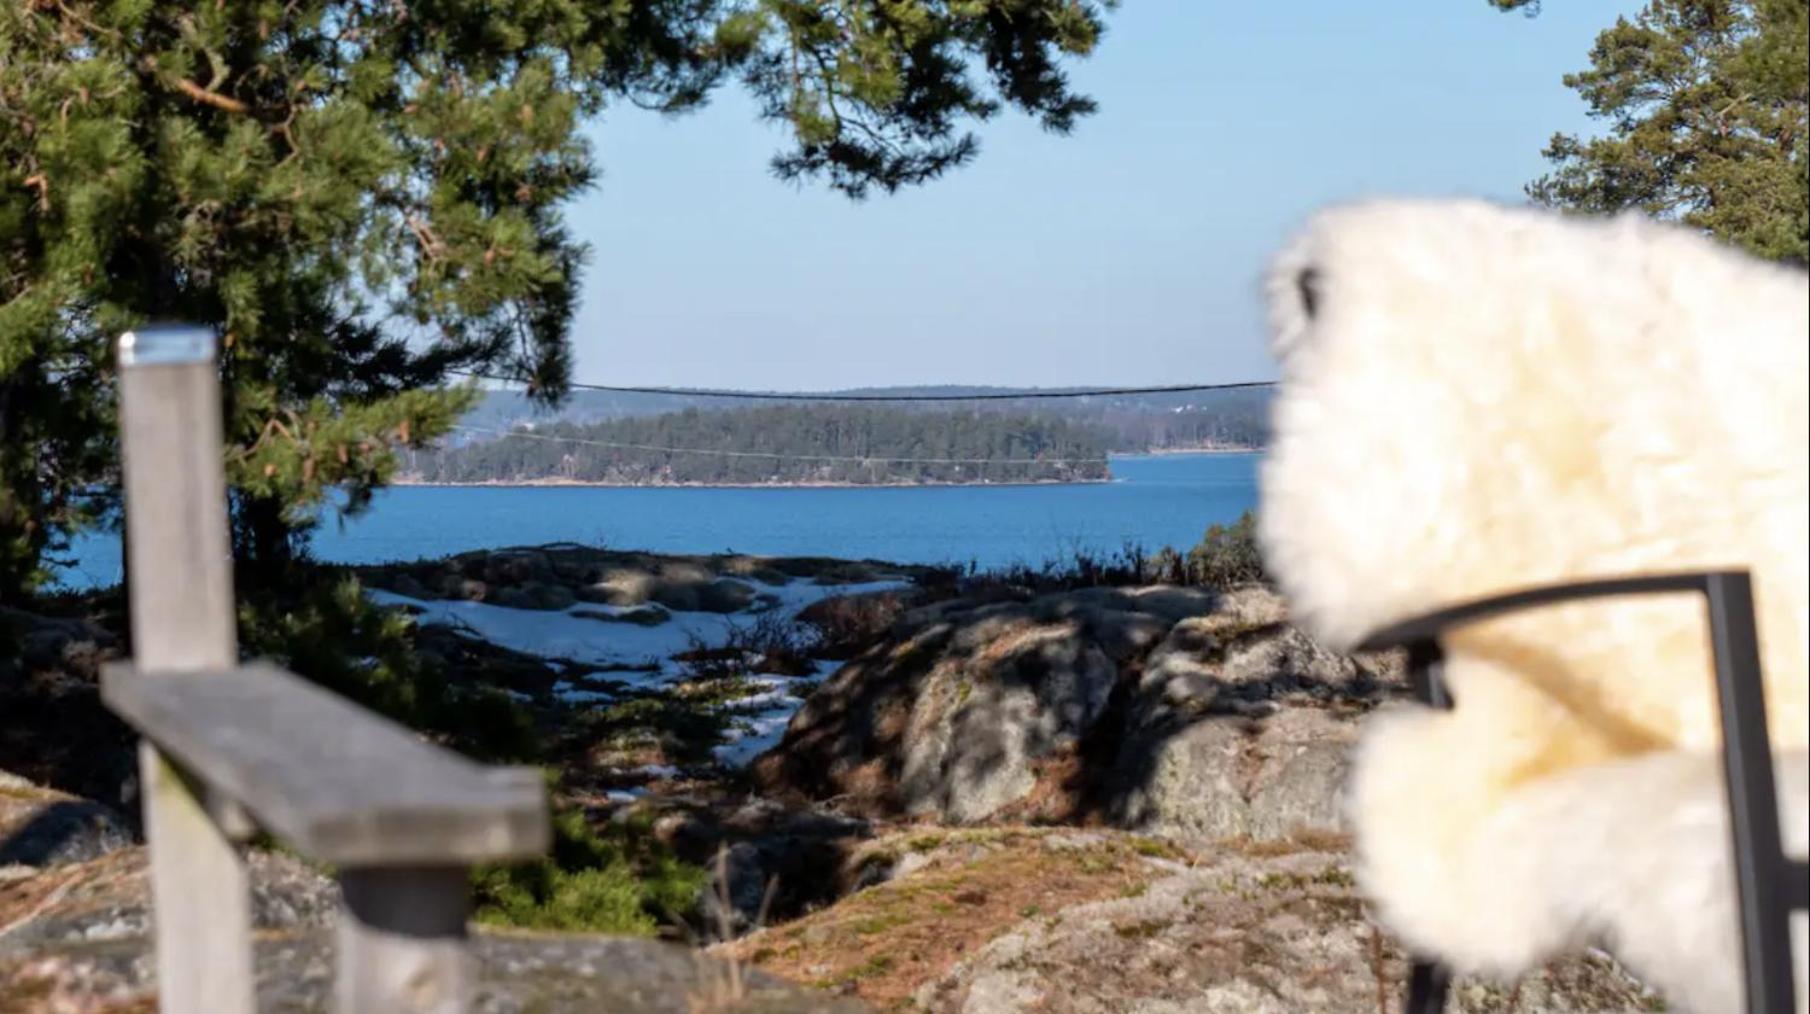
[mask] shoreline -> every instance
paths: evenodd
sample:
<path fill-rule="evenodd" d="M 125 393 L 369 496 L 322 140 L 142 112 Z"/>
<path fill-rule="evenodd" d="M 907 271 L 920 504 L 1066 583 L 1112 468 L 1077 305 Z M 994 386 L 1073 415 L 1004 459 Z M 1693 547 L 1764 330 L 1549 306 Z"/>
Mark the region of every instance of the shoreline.
<path fill-rule="evenodd" d="M 682 482 L 625 482 L 547 478 L 450 482 L 395 479 L 388 484 L 392 487 L 458 488 L 578 488 L 620 489 L 879 489 L 980 488 L 1106 485 L 1125 480 L 1110 475 L 1099 479 L 1033 479 L 1002 481 L 923 481 L 866 483 L 858 482 L 764 482 L 742 483 Z M 1231 456 L 1263 453 L 1263 448 L 1229 447 L 1203 447 L 1199 448 L 1166 448 L 1135 452 L 1114 452 L 1112 458 L 1142 458 L 1200 456 Z"/>
<path fill-rule="evenodd" d="M 442 482 L 395 480 L 389 483 L 389 487 L 454 488 L 591 488 L 614 489 L 916 489 L 931 488 L 991 488 L 1010 487 L 1108 485 L 1122 480 L 1109 477 L 1100 479 L 1025 480 L 993 482 L 899 482 L 877 483 L 831 482 L 702 483 L 658 482 L 619 482 L 555 479 L 491 480 L 464 482 Z"/>
<path fill-rule="evenodd" d="M 1266 448 L 1260 447 L 1196 447 L 1194 448 L 1164 448 L 1133 452 L 1115 452 L 1111 457 L 1120 458 L 1135 458 L 1181 456 L 1215 456 L 1261 454 L 1265 452 Z"/>

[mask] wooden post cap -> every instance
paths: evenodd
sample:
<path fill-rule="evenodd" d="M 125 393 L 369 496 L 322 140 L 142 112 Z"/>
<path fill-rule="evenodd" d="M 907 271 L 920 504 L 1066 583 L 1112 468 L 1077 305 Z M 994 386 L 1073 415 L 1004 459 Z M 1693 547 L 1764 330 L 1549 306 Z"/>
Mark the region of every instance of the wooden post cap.
<path fill-rule="evenodd" d="M 211 329 L 199 325 L 185 324 L 154 324 L 123 333 L 118 341 L 119 363 L 122 368 L 153 365 L 202 362 L 214 359 L 217 344 L 215 336 Z"/>

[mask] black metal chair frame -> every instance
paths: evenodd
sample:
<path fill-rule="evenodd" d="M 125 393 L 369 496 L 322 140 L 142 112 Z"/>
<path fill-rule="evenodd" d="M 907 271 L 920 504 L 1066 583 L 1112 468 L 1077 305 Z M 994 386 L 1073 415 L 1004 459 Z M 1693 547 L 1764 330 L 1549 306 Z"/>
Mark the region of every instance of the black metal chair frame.
<path fill-rule="evenodd" d="M 1765 706 L 1751 580 L 1744 570 L 1611 578 L 1535 588 L 1488 598 L 1431 613 L 1375 632 L 1360 648 L 1366 651 L 1406 648 L 1415 697 L 1431 708 L 1451 708 L 1451 698 L 1442 677 L 1443 652 L 1439 637 L 1452 628 L 1519 610 L 1581 600 L 1631 595 L 1696 592 L 1706 599 L 1723 738 L 1723 764 L 1729 804 L 1748 1012 L 1759 1014 L 1794 1011 L 1794 984 L 1790 952 L 1790 914 L 1810 907 L 1810 875 L 1804 861 L 1788 859 L 1783 850 Z M 1411 969 L 1407 1014 L 1437 1014 L 1444 1010 L 1450 985 L 1450 971 L 1431 961 L 1415 960 Z"/>

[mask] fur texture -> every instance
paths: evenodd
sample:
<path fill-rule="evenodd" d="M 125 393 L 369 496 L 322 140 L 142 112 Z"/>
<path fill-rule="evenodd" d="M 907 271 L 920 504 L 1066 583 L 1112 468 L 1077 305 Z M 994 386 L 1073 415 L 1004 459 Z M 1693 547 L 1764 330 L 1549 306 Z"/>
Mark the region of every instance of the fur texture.
<path fill-rule="evenodd" d="M 1802 271 L 1757 262 L 1682 230 L 1636 217 L 1589 221 L 1462 200 L 1363 204 L 1322 213 L 1275 262 L 1268 286 L 1275 350 L 1283 371 L 1272 448 L 1262 474 L 1261 535 L 1267 562 L 1304 626 L 1334 648 L 1347 648 L 1385 624 L 1464 600 L 1543 583 L 1632 573 L 1743 567 L 1754 573 L 1773 744 L 1801 774 L 1810 733 L 1810 284 Z M 1411 944 L 1466 970 L 1510 975 L 1582 939 L 1602 936 L 1679 1000 L 1707 1013 L 1738 1008 L 1733 903 L 1721 834 L 1714 688 L 1701 599 L 1670 595 L 1550 607 L 1464 628 L 1446 639 L 1453 712 L 1379 715 L 1359 751 L 1350 798 L 1362 880 L 1387 924 Z M 1788 839 L 1805 848 L 1805 781 L 1787 779 Z M 1585 855 L 1594 841 L 1621 843 L 1615 853 Z"/>

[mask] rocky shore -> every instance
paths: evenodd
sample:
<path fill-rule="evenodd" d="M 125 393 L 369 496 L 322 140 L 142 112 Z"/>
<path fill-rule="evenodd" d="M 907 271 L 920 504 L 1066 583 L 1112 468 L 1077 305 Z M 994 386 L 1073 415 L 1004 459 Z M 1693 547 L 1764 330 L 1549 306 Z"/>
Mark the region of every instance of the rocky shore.
<path fill-rule="evenodd" d="M 1405 957 L 1369 924 L 1349 872 L 1338 794 L 1359 718 L 1405 693 L 1399 659 L 1328 654 L 1290 625 L 1280 599 L 1259 585 L 1222 591 L 1158 586 L 1048 591 L 875 562 L 642 554 L 559 544 L 357 569 L 367 599 L 407 619 L 416 652 L 507 697 L 533 722 L 562 812 L 602 836 L 625 834 L 699 875 L 689 903 L 652 938 L 523 931 L 486 921 L 479 935 L 485 1010 L 913 1010 L 958 1012 L 1159 1012 L 1395 1010 L 1404 983 Z M 146 1010 L 152 988 L 143 858 L 131 812 L 129 738 L 94 735 L 87 757 L 13 730 L 0 748 L 0 874 L 0 1009 Z M 255 852 L 261 995 L 271 1010 L 324 1010 L 336 889 L 320 872 L 280 851 Z M 110 729 L 92 700 L 93 665 L 120 649 L 107 620 L 7 616 L 31 646 L 0 678 L 0 706 Z M 1520 983 L 1461 983 L 1460 1011 L 1648 1011 L 1656 1001 L 1601 954 L 1581 954 Z"/>

